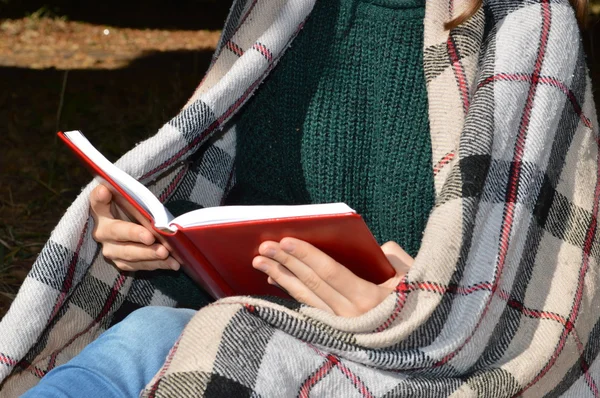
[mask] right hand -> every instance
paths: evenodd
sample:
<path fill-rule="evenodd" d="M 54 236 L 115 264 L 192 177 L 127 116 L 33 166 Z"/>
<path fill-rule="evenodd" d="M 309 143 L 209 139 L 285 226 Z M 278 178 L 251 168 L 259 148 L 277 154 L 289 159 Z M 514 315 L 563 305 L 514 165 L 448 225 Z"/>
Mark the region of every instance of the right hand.
<path fill-rule="evenodd" d="M 104 257 L 111 261 L 120 269 L 124 271 L 167 269 L 178 270 L 180 265 L 169 253 L 166 247 L 156 242 L 153 234 L 143 226 L 116 218 L 111 210 L 112 200 L 112 194 L 105 186 L 100 185 L 92 191 L 90 196 L 91 206 L 91 211 L 95 224 L 92 235 L 95 240 L 102 245 L 102 253 Z"/>

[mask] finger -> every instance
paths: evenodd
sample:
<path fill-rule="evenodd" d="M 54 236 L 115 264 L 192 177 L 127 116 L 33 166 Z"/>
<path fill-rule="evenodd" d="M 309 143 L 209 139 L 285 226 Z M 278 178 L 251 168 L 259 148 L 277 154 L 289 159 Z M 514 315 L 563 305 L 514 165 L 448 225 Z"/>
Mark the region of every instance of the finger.
<path fill-rule="evenodd" d="M 147 245 L 152 245 L 155 241 L 154 235 L 143 226 L 126 221 L 118 220 L 110 220 L 99 218 L 97 227 L 94 232 L 94 238 L 100 242 L 132 242 Z"/>
<path fill-rule="evenodd" d="M 163 246 L 159 244 L 155 244 L 151 246 L 140 244 L 116 242 L 108 242 L 104 244 L 103 243 L 102 254 L 109 259 L 114 260 L 123 260 L 132 262 L 139 261 L 143 261 L 166 260 L 169 256 L 168 250 Z"/>
<path fill-rule="evenodd" d="M 287 291 L 277 283 L 274 279 L 269 276 L 267 279 L 267 282 L 272 285 L 279 288 L 285 292 L 287 293 Z"/>
<path fill-rule="evenodd" d="M 404 275 L 408 272 L 414 261 L 414 259 L 395 242 L 390 241 L 383 244 L 381 248 L 388 260 L 399 275 Z"/>
<path fill-rule="evenodd" d="M 345 311 L 346 307 L 352 305 L 347 298 L 335 289 L 319 276 L 310 266 L 294 256 L 287 253 L 281 249 L 280 244 L 268 241 L 263 243 L 259 248 L 259 254 L 273 260 L 289 270 L 303 285 L 311 291 L 336 313 Z"/>
<path fill-rule="evenodd" d="M 318 276 L 336 291 L 351 301 L 361 300 L 365 296 L 370 296 L 376 288 L 376 285 L 361 278 L 320 250 L 308 243 L 294 238 L 283 238 L 280 245 L 282 250 L 310 267 Z"/>
<path fill-rule="evenodd" d="M 113 261 L 116 267 L 123 271 L 148 271 L 161 269 L 170 270 L 179 270 L 179 265 L 176 260 L 170 257 L 165 260 L 142 261 L 132 262 L 123 260 L 119 260 Z"/>
<path fill-rule="evenodd" d="M 113 218 L 131 222 L 137 222 L 133 219 L 117 205 L 115 201 L 111 201 L 110 206 L 110 211 Z"/>
<path fill-rule="evenodd" d="M 91 192 L 90 197 L 90 206 L 92 210 L 93 215 L 100 217 L 114 218 L 110 210 L 110 204 L 112 200 L 112 194 L 104 185 L 100 184 Z"/>
<path fill-rule="evenodd" d="M 286 268 L 277 262 L 269 258 L 262 256 L 256 256 L 253 260 L 252 264 L 254 268 L 267 274 L 269 283 L 277 285 L 288 293 L 291 297 L 304 304 L 330 312 L 334 312 L 331 308 Z"/>

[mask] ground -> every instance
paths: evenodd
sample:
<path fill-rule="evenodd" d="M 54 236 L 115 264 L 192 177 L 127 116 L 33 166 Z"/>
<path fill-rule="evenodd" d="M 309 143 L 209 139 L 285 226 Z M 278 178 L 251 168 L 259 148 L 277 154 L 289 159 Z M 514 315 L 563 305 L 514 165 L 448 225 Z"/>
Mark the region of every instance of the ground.
<path fill-rule="evenodd" d="M 81 129 L 96 146 L 113 161 L 139 141 L 156 132 L 159 127 L 178 112 L 199 82 L 207 66 L 219 36 L 218 30 L 137 29 L 68 21 L 64 18 L 29 17 L 0 21 L 0 166 L 0 318 L 3 316 L 31 265 L 56 223 L 90 176 L 56 138 L 55 133 L 60 130 Z"/>
<path fill-rule="evenodd" d="M 190 10 L 181 7 L 173 16 L 173 8 L 144 10 L 145 19 L 141 20 L 137 9 L 120 10 L 120 18 L 114 18 L 106 6 L 103 11 L 72 9 L 69 14 L 85 22 L 76 22 L 43 8 L 24 17 L 17 13 L 13 18 L 0 20 L 0 189 L 0 319 L 4 314 L 45 241 L 67 207 L 90 178 L 89 174 L 56 138 L 55 133 L 60 130 L 80 129 L 105 154 L 113 161 L 136 143 L 152 134 L 181 108 L 199 82 L 209 63 L 211 54 L 220 33 L 215 29 L 222 24 L 229 4 L 202 0 L 192 19 Z M 600 83 L 600 22 L 592 21 L 590 30 L 585 34 L 594 80 Z M 187 0 L 186 7 L 196 5 Z"/>

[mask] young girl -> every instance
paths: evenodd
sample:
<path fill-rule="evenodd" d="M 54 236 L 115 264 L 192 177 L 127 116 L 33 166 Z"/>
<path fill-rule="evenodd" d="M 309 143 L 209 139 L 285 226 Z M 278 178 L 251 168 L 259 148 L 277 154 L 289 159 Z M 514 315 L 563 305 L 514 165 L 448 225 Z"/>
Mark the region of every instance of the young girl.
<path fill-rule="evenodd" d="M 215 204 L 207 192 L 221 187 L 220 204 L 295 204 L 345 201 L 363 216 L 398 273 L 381 286 L 362 280 L 316 248 L 293 237 L 264 242 L 251 265 L 289 293 L 297 302 L 251 298 L 228 298 L 199 311 L 153 307 L 138 310 L 99 337 L 71 361 L 50 371 L 29 395 L 86 396 L 101 391 L 101 396 L 137 396 L 142 388 L 148 396 L 286 396 L 290 395 L 383 396 L 468 396 L 559 395 L 597 395 L 597 315 L 588 310 L 600 304 L 595 285 L 597 279 L 596 220 L 598 205 L 597 158 L 594 112 L 573 9 L 581 16 L 586 12 L 584 1 L 488 1 L 483 9 L 479 1 L 357 0 L 277 2 L 264 0 L 235 4 L 210 72 L 183 112 L 166 127 L 184 136 L 186 154 L 202 146 L 184 168 L 174 169 L 170 179 L 179 185 L 162 187 L 174 205 Z M 97 186 L 90 195 L 94 226 L 92 235 L 102 246 L 102 255 L 123 271 L 178 269 L 179 265 L 144 227 L 118 219 L 108 190 Z M 157 167 L 143 167 L 144 177 L 158 175 L 183 156 L 168 147 Z M 219 89 L 237 99 L 225 104 L 215 94 Z M 232 112 L 245 100 L 247 104 L 227 123 Z M 268 72 L 258 91 L 247 99 Z"/>

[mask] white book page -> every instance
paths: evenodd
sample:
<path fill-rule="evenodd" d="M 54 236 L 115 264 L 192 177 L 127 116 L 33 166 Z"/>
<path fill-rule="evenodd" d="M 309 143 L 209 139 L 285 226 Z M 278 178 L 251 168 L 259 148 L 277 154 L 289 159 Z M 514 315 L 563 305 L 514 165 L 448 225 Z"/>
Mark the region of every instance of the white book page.
<path fill-rule="evenodd" d="M 207 208 L 191 211 L 173 219 L 171 223 L 171 229 L 175 229 L 174 224 L 184 227 L 202 226 L 234 222 L 250 221 L 319 215 L 329 215 L 355 213 L 354 210 L 344 203 L 333 203 L 329 204 L 322 204 L 279 206 L 224 206 Z"/>
<path fill-rule="evenodd" d="M 94 147 L 83 135 L 80 131 L 70 131 L 63 134 L 94 163 L 101 169 L 116 183 L 125 191 L 142 207 L 151 215 L 157 228 L 164 228 L 168 226 L 173 218 L 171 214 L 154 195 L 153 193 L 142 184 L 125 172 L 120 169 L 111 162 Z"/>

